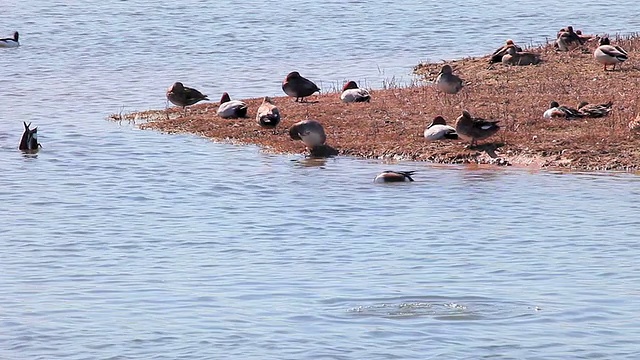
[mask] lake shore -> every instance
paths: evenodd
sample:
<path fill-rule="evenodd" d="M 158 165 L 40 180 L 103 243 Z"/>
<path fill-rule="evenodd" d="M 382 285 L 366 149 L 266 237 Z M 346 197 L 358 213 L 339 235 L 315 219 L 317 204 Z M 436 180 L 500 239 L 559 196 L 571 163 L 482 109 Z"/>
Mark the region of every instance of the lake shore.
<path fill-rule="evenodd" d="M 269 151 L 279 153 L 307 153 L 304 144 L 289 138 L 288 129 L 293 123 L 305 119 L 315 119 L 322 123 L 327 134 L 327 144 L 336 149 L 339 155 L 381 159 L 425 161 L 448 164 L 474 163 L 519 166 L 539 169 L 556 168 L 583 171 L 636 171 L 640 169 L 640 134 L 629 128 L 629 123 L 638 116 L 640 73 L 639 51 L 640 35 L 611 39 L 629 53 L 629 59 L 617 71 L 605 71 L 593 58 L 596 41 L 586 45 L 584 51 L 556 52 L 550 44 L 528 49 L 541 55 L 543 63 L 531 66 L 488 65 L 488 57 L 468 58 L 447 62 L 466 83 L 460 94 L 444 96 L 431 85 L 443 63 L 424 63 L 416 66 L 413 71 L 419 79 L 413 86 L 396 87 L 389 83 L 385 89 L 371 91 L 372 99 L 370 103 L 341 104 L 339 91 L 311 96 L 308 103 L 297 103 L 286 97 L 272 98 L 282 113 L 282 121 L 276 131 L 261 129 L 255 121 L 255 112 L 263 99 L 245 99 L 249 107 L 249 118 L 232 120 L 216 117 L 216 102 L 202 103 L 189 108 L 186 116 L 182 116 L 182 109 L 177 107 L 126 114 L 112 114 L 109 119 L 120 121 L 143 121 L 139 127 L 171 133 L 192 133 L 218 141 L 258 145 Z M 491 138 L 480 142 L 480 146 L 470 149 L 464 140 L 425 141 L 422 133 L 434 116 L 442 115 L 452 127 L 464 108 L 477 117 L 500 120 L 501 130 Z M 613 109 L 608 116 L 600 118 L 585 118 L 569 120 L 564 118 L 543 119 L 542 115 L 553 99 L 563 105 L 574 107 L 581 101 L 597 104 L 613 101 Z M 209 98 L 217 98 L 218 94 L 209 94 Z"/>

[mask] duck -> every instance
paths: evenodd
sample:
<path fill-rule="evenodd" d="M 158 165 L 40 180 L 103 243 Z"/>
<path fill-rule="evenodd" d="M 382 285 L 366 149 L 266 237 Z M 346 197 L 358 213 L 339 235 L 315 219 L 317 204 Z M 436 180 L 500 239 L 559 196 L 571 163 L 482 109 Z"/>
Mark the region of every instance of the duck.
<path fill-rule="evenodd" d="M 42 147 L 40 143 L 38 143 L 37 138 L 37 127 L 30 129 L 31 123 L 27 124 L 26 122 L 23 122 L 25 130 L 24 131 L 19 144 L 19 150 L 25 151 L 29 151 L 33 152 L 37 151 Z"/>
<path fill-rule="evenodd" d="M 453 74 L 453 70 L 451 66 L 445 63 L 442 67 L 435 81 L 436 88 L 441 91 L 447 94 L 455 94 L 459 92 L 463 86 L 463 82 L 461 78 Z"/>
<path fill-rule="evenodd" d="M 245 102 L 240 100 L 232 100 L 228 93 L 224 92 L 220 98 L 220 105 L 217 112 L 218 116 L 224 119 L 231 119 L 242 118 L 247 117 L 247 109 L 249 108 Z"/>
<path fill-rule="evenodd" d="M 557 46 L 557 50 L 562 51 L 569 51 L 585 43 L 585 40 L 581 38 L 578 34 L 576 34 L 572 26 L 569 26 L 565 29 L 561 29 L 557 35 L 557 39 L 555 43 Z"/>
<path fill-rule="evenodd" d="M 310 80 L 301 76 L 298 71 L 293 71 L 288 74 L 282 84 L 282 88 L 285 93 L 289 96 L 295 98 L 296 103 L 297 101 L 304 102 L 304 98 L 309 96 L 321 90 Z"/>
<path fill-rule="evenodd" d="M 258 108 L 256 116 L 256 120 L 259 125 L 264 128 L 270 129 L 274 129 L 280 122 L 281 118 L 279 110 L 277 106 L 273 102 L 269 96 L 265 96 L 262 103 Z"/>
<path fill-rule="evenodd" d="M 606 71 L 608 65 L 613 65 L 613 72 L 617 64 L 621 64 L 628 59 L 628 55 L 626 51 L 619 46 L 615 46 L 611 45 L 608 37 L 602 37 L 600 41 L 599 45 L 594 52 L 594 59 L 604 66 L 604 70 Z"/>
<path fill-rule="evenodd" d="M 0 41 L 0 48 L 13 48 L 18 47 L 20 46 L 19 41 L 19 35 L 18 31 L 13 32 L 13 37 L 9 38 L 1 38 Z"/>
<path fill-rule="evenodd" d="M 581 101 L 578 106 L 578 112 L 584 117 L 588 117 L 595 118 L 607 116 L 612 109 L 613 102 L 611 101 L 601 104 L 590 104 L 585 101 Z"/>
<path fill-rule="evenodd" d="M 569 118 L 579 118 L 584 116 L 578 110 L 570 107 L 558 105 L 560 104 L 556 101 L 552 101 L 549 108 L 543 113 L 543 118 L 548 118 L 546 119 L 558 117 Z"/>
<path fill-rule="evenodd" d="M 425 129 L 424 134 L 425 139 L 431 141 L 443 139 L 458 139 L 459 137 L 454 128 L 446 124 L 446 120 L 441 116 L 436 116 L 432 121 L 430 125 Z"/>
<path fill-rule="evenodd" d="M 506 54 L 504 54 L 501 60 L 503 64 L 510 65 L 523 65 L 521 66 L 530 65 L 534 65 L 540 63 L 540 58 L 539 54 L 530 52 L 518 52 L 515 46 L 511 46 L 506 49 Z"/>
<path fill-rule="evenodd" d="M 392 171 L 388 170 L 384 171 L 376 176 L 373 181 L 375 183 L 400 182 L 412 182 L 415 180 L 411 177 L 416 171 Z"/>
<path fill-rule="evenodd" d="M 207 96 L 196 89 L 184 86 L 182 82 L 176 82 L 170 87 L 169 87 L 166 93 L 166 98 L 173 104 L 182 107 L 186 114 L 186 107 L 193 105 L 201 101 L 205 100 L 209 100 Z"/>
<path fill-rule="evenodd" d="M 313 152 L 314 148 L 324 145 L 326 141 L 326 135 L 323 127 L 320 122 L 313 120 L 303 120 L 292 125 L 289 130 L 290 137 L 294 140 L 301 140 L 309 150 Z"/>
<path fill-rule="evenodd" d="M 341 98 L 342 102 L 348 103 L 355 102 L 370 102 L 371 97 L 370 92 L 365 89 L 358 88 L 357 82 L 353 81 L 349 81 L 343 86 L 343 90 L 341 94 Z"/>
<path fill-rule="evenodd" d="M 508 39 L 504 45 L 494 51 L 489 60 L 490 65 L 491 64 L 496 63 L 500 63 L 502 60 L 503 55 L 504 55 L 509 47 L 515 47 L 515 48 L 517 52 L 521 52 L 523 51 L 521 47 L 515 44 L 513 40 L 512 39 Z"/>
<path fill-rule="evenodd" d="M 477 145 L 477 140 L 481 140 L 489 137 L 495 134 L 501 128 L 498 124 L 499 121 L 492 121 L 479 118 L 473 118 L 467 110 L 463 110 L 462 115 L 457 118 L 455 129 L 458 135 L 463 138 L 471 141 L 470 146 L 474 146 Z"/>

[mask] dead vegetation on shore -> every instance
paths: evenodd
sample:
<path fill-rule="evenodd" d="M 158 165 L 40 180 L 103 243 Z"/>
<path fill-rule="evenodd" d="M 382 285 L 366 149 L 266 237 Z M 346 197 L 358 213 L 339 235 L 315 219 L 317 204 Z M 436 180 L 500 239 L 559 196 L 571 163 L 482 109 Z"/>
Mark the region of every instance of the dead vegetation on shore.
<path fill-rule="evenodd" d="M 613 42 L 621 46 L 630 54 L 620 70 L 606 71 L 592 58 L 597 42 L 587 44 L 584 51 L 556 52 L 550 44 L 527 50 L 542 54 L 542 63 L 531 66 L 507 66 L 500 64 L 489 65 L 488 57 L 464 59 L 448 62 L 465 82 L 465 88 L 455 96 L 438 93 L 431 85 L 443 63 L 418 64 L 413 71 L 422 79 L 412 86 L 371 91 L 371 103 L 340 103 L 340 92 L 311 96 L 308 103 L 297 103 L 288 97 L 272 98 L 282 113 L 282 121 L 276 131 L 259 128 L 255 120 L 255 113 L 263 98 L 245 100 L 249 106 L 249 118 L 232 120 L 216 117 L 217 103 L 205 103 L 190 107 L 187 116 L 181 117 L 181 108 L 112 115 L 113 120 L 144 119 L 140 127 L 175 133 L 193 133 L 219 141 L 259 145 L 270 151 L 282 153 L 301 153 L 305 151 L 304 144 L 289 138 L 288 129 L 293 123 L 305 119 L 315 119 L 323 124 L 328 137 L 327 143 L 338 150 L 339 154 L 367 158 L 427 161 L 442 163 L 478 163 L 509 164 L 539 168 L 556 167 L 580 170 L 615 170 L 634 171 L 640 169 L 640 135 L 628 127 L 640 112 L 637 104 L 640 97 L 640 36 L 616 37 Z M 423 131 L 435 115 L 442 115 L 452 126 L 464 108 L 473 115 L 501 121 L 502 130 L 476 149 L 465 149 L 466 142 L 459 140 L 428 142 L 423 138 Z M 542 114 L 553 100 L 575 108 L 579 102 L 602 103 L 613 101 L 613 110 L 607 117 L 569 120 L 561 118 L 543 119 Z"/>

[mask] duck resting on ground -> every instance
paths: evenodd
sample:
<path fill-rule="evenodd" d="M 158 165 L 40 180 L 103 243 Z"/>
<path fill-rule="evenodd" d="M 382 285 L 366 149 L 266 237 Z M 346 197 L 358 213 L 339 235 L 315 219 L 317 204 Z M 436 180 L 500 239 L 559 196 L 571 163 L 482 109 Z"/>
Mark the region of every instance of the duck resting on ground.
<path fill-rule="evenodd" d="M 619 46 L 615 46 L 611 45 L 608 37 L 604 37 L 600 39 L 600 44 L 594 52 L 594 59 L 604 66 L 604 70 L 606 71 L 608 65 L 613 65 L 613 72 L 617 64 L 621 64 L 628 59 L 628 55 L 626 51 Z"/>
<path fill-rule="evenodd" d="M 582 116 L 587 117 L 595 118 L 607 116 L 612 109 L 613 102 L 611 101 L 601 104 L 590 104 L 586 101 L 582 101 L 578 106 L 578 111 Z"/>
<path fill-rule="evenodd" d="M 517 52 L 521 52 L 523 51 L 521 47 L 515 44 L 512 39 L 508 39 L 504 45 L 494 51 L 489 60 L 490 65 L 491 64 L 495 63 L 499 63 L 502 61 L 502 57 L 506 54 L 508 48 L 511 47 L 515 47 L 515 48 Z"/>
<path fill-rule="evenodd" d="M 310 96 L 316 92 L 321 90 L 310 80 L 301 76 L 298 71 L 294 71 L 289 73 L 286 77 L 282 84 L 282 88 L 285 93 L 289 96 L 295 98 L 296 103 L 297 101 L 304 102 L 304 98 Z"/>
<path fill-rule="evenodd" d="M 400 182 L 414 182 L 412 176 L 416 171 L 385 171 L 377 175 L 374 179 L 374 183 Z"/>
<path fill-rule="evenodd" d="M 14 48 L 19 46 L 19 34 L 16 30 L 13 34 L 13 37 L 9 38 L 1 38 L 0 41 L 0 48 Z"/>
<path fill-rule="evenodd" d="M 264 97 L 262 104 L 258 108 L 256 116 L 256 120 L 261 127 L 269 129 L 273 129 L 279 124 L 281 119 L 279 110 L 273 102 L 269 96 Z"/>
<path fill-rule="evenodd" d="M 343 90 L 341 94 L 341 98 L 342 102 L 348 103 L 355 102 L 370 102 L 371 96 L 369 92 L 365 89 L 358 88 L 357 82 L 353 81 L 349 81 L 343 86 Z"/>
<path fill-rule="evenodd" d="M 458 135 L 462 138 L 470 141 L 470 146 L 472 147 L 477 145 L 477 141 L 480 140 L 485 139 L 495 134 L 501 128 L 498 124 L 499 121 L 491 121 L 480 118 L 473 118 L 467 110 L 463 110 L 462 115 L 457 118 L 455 129 Z"/>
<path fill-rule="evenodd" d="M 536 53 L 530 52 L 518 52 L 515 46 L 510 46 L 506 48 L 506 53 L 502 57 L 502 63 L 508 65 L 520 65 L 524 66 L 529 65 L 537 65 L 540 61 L 540 55 Z"/>
<path fill-rule="evenodd" d="M 216 114 L 222 118 L 245 118 L 247 115 L 248 106 L 245 102 L 238 100 L 231 100 L 229 94 L 226 92 L 224 92 L 220 100 L 220 104 Z"/>
<path fill-rule="evenodd" d="M 555 45 L 557 45 L 557 50 L 562 51 L 569 51 L 581 46 L 587 41 L 582 39 L 579 35 L 575 33 L 572 26 L 568 26 L 566 29 L 564 28 L 559 31 L 557 35 L 557 39 Z"/>
<path fill-rule="evenodd" d="M 458 139 L 458 135 L 455 130 L 456 129 L 446 124 L 446 120 L 441 116 L 436 116 L 432 121 L 430 125 L 425 129 L 424 134 L 425 139 L 431 141 L 442 139 Z"/>
<path fill-rule="evenodd" d="M 552 101 L 549 108 L 543 114 L 543 118 L 548 118 L 546 119 L 558 117 L 569 118 L 579 118 L 584 116 L 578 110 L 570 107 L 558 105 L 560 104 L 556 101 Z"/>

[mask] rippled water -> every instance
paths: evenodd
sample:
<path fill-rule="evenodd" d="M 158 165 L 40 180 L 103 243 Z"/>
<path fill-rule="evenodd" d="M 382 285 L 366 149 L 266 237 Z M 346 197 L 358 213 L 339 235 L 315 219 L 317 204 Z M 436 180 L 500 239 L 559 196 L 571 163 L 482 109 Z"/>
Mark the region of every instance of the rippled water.
<path fill-rule="evenodd" d="M 539 42 L 569 23 L 588 32 L 635 31 L 639 26 L 631 0 L 602 5 L 567 0 L 560 9 L 551 1 L 497 2 L 281 1 L 276 5 L 255 1 L 113 2 L 13 1 L 5 2 L 0 38 L 20 30 L 22 47 L 0 51 L 2 90 L 0 94 L 0 296 L 0 359 L 636 359 L 640 357 L 640 305 L 639 194 L 637 176 L 621 174 L 569 174 L 506 169 L 436 166 L 420 163 L 387 164 L 343 158 L 320 161 L 261 153 L 258 148 L 218 144 L 192 136 L 165 135 L 103 120 L 112 112 L 165 107 L 164 89 L 177 78 L 216 97 L 224 90 L 239 98 L 281 93 L 279 81 L 293 67 L 329 88 L 347 78 L 360 79 L 377 88 L 385 81 L 410 81 L 409 70 L 418 61 L 487 53 L 508 36 L 520 42 Z M 16 149 L 24 120 L 38 126 L 43 149 L 36 155 L 23 155 Z M 418 170 L 415 183 L 386 186 L 371 183 L 376 173 L 389 168 Z"/>

